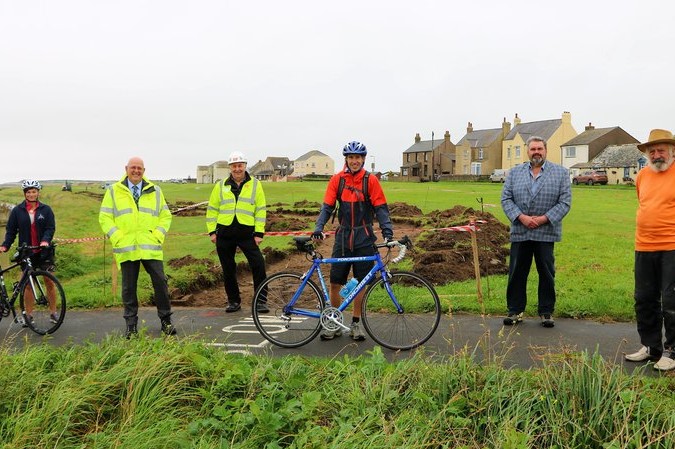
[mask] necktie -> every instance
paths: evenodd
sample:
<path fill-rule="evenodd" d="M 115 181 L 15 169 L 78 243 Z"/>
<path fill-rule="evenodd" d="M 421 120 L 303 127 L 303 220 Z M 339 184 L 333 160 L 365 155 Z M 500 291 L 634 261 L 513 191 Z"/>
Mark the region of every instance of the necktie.
<path fill-rule="evenodd" d="M 140 195 L 138 186 L 134 185 L 135 186 L 132 186 L 133 197 L 136 204 L 138 204 L 139 197 Z"/>

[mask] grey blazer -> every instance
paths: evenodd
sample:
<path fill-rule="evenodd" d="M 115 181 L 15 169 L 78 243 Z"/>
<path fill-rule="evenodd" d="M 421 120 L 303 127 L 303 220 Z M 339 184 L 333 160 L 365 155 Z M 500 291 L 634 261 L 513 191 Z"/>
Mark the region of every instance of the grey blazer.
<path fill-rule="evenodd" d="M 557 164 L 547 161 L 542 167 L 541 175 L 535 183 L 538 187 L 533 195 L 531 188 L 530 162 L 526 162 L 511 169 L 508 174 L 502 190 L 501 201 L 502 208 L 511 223 L 510 232 L 510 238 L 512 242 L 530 241 L 553 242 L 560 241 L 562 236 L 562 220 L 570 210 L 571 204 L 571 185 L 568 170 Z M 535 229 L 530 229 L 525 226 L 517 219 L 520 214 L 535 216 L 546 215 L 550 222 Z"/>

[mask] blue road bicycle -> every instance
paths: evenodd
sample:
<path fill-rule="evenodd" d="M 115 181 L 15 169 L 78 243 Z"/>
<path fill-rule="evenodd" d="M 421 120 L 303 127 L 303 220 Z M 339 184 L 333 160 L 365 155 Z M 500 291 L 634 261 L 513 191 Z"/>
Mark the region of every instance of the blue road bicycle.
<path fill-rule="evenodd" d="M 411 243 L 407 236 L 400 240 L 382 243 L 374 245 L 376 249 L 374 256 L 338 258 L 324 258 L 316 250 L 310 237 L 294 237 L 297 248 L 306 253 L 312 264 L 308 271 L 302 274 L 291 272 L 281 272 L 268 276 L 256 292 L 252 306 L 252 314 L 256 327 L 265 339 L 278 346 L 288 348 L 300 347 L 311 341 L 324 329 L 331 331 L 350 331 L 344 320 L 344 311 L 363 289 L 367 289 L 363 300 L 361 321 L 368 335 L 381 346 L 395 350 L 408 350 L 424 344 L 436 332 L 441 316 L 441 308 L 439 298 L 432 284 L 418 274 L 404 271 L 390 271 L 387 264 L 400 262 Z M 322 264 L 374 261 L 372 269 L 349 294 L 337 308 L 331 306 L 326 280 L 321 270 Z M 257 305 L 265 303 L 270 313 L 259 313 Z M 396 248 L 400 251 L 394 259 L 391 251 Z M 384 262 L 379 250 L 386 250 Z"/>

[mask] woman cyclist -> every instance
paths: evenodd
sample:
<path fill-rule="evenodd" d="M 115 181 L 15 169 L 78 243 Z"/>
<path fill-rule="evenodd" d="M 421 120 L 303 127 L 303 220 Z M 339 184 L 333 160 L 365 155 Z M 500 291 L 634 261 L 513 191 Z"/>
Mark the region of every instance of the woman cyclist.
<path fill-rule="evenodd" d="M 7 223 L 5 239 L 0 248 L 0 252 L 5 253 L 13 243 L 18 232 L 19 245 L 41 246 L 46 248 L 36 252 L 31 258 L 33 268 L 48 271 L 54 271 L 54 252 L 51 244 L 55 231 L 55 219 L 52 209 L 47 205 L 39 201 L 39 194 L 42 186 L 37 180 L 24 180 L 21 186 L 24 194 L 25 200 L 12 209 Z M 50 322 L 55 323 L 59 321 L 56 313 L 55 292 L 55 285 L 47 279 L 47 288 L 50 310 Z M 30 290 L 26 289 L 24 294 L 26 314 L 30 320 L 32 315 L 34 299 Z"/>

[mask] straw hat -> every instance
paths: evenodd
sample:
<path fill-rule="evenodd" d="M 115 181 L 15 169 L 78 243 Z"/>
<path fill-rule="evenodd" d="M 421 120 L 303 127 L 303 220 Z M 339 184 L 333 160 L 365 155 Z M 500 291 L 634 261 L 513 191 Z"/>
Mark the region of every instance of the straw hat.
<path fill-rule="evenodd" d="M 667 143 L 675 146 L 675 140 L 672 133 L 670 131 L 661 129 L 654 129 L 650 131 L 648 141 L 637 145 L 638 149 L 645 151 L 649 146 L 660 143 Z"/>

